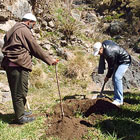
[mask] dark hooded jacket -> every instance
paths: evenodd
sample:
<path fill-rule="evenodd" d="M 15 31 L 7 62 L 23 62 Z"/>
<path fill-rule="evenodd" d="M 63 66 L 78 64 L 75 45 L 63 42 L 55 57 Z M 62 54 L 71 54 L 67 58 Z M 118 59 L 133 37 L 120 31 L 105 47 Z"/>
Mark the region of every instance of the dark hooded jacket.
<path fill-rule="evenodd" d="M 4 45 L 2 49 L 2 53 L 4 54 L 4 58 L 1 65 L 4 69 L 7 65 L 8 67 L 8 63 L 11 62 L 30 71 L 32 70 L 32 56 L 34 56 L 39 59 L 40 59 L 49 65 L 50 65 L 53 63 L 53 59 L 47 54 L 43 51 L 43 50 L 38 44 L 34 38 L 31 31 L 28 27 L 28 26 L 23 23 L 16 23 L 6 34 L 4 38 Z"/>
<path fill-rule="evenodd" d="M 106 40 L 102 43 L 103 49 L 103 53 L 102 58 L 106 60 L 108 64 L 108 71 L 106 77 L 110 78 L 112 76 L 114 69 L 118 66 L 122 64 L 129 64 L 130 66 L 131 62 L 131 57 L 126 50 L 122 48 L 112 41 L 110 40 Z"/>

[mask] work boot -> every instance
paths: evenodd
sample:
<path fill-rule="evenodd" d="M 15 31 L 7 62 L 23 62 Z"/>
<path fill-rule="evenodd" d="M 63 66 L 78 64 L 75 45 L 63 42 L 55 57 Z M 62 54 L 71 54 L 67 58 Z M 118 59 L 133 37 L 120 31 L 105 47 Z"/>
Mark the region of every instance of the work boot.
<path fill-rule="evenodd" d="M 24 111 L 24 116 L 28 116 L 32 115 L 32 111 L 30 110 L 31 111 L 26 112 L 28 111 Z"/>
<path fill-rule="evenodd" d="M 22 124 L 28 123 L 34 121 L 35 119 L 35 117 L 28 117 L 24 115 L 22 118 L 17 121 L 17 123 Z"/>

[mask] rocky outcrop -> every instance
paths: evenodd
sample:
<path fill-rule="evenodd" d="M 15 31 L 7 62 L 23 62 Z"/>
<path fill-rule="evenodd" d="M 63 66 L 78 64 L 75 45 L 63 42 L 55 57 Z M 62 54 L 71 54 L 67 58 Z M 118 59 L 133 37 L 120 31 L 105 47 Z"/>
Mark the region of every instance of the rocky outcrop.
<path fill-rule="evenodd" d="M 3 37 L 3 33 L 5 33 L 7 31 L 15 24 L 16 20 L 18 20 L 22 18 L 25 13 L 30 12 L 31 12 L 32 7 L 31 6 L 28 1 L 29 0 L 15 0 L 17 1 L 12 0 L 8 1 L 10 0 L 1 0 L 0 3 L 0 39 L 4 38 Z"/>
<path fill-rule="evenodd" d="M 117 21 L 113 21 L 112 23 L 111 21 L 109 28 L 108 27 L 108 32 L 112 35 L 118 35 L 119 33 L 119 35 L 123 33 L 124 32 L 123 29 L 124 22 Z"/>
<path fill-rule="evenodd" d="M 0 4 L 3 5 L 3 9 L 8 12 L 7 13 L 7 15 L 9 11 L 10 14 L 7 16 L 11 17 L 10 16 L 12 17 L 13 15 L 16 19 L 17 18 L 21 19 L 25 13 L 30 12 L 31 12 L 32 8 L 31 5 L 30 5 L 28 0 L 9 0 L 11 1 L 7 0 L 2 0 L 2 2 Z"/>
<path fill-rule="evenodd" d="M 0 103 L 5 103 L 3 102 L 11 101 L 11 93 L 8 85 L 4 85 L 6 84 L 0 82 Z M 1 71 L 0 73 L 1 75 Z"/>
<path fill-rule="evenodd" d="M 4 31 L 4 32 L 8 31 L 11 27 L 14 27 L 12 26 L 16 23 L 15 20 L 9 20 L 4 23 L 6 24 L 1 23 L 3 24 L 0 23 L 0 30 Z"/>

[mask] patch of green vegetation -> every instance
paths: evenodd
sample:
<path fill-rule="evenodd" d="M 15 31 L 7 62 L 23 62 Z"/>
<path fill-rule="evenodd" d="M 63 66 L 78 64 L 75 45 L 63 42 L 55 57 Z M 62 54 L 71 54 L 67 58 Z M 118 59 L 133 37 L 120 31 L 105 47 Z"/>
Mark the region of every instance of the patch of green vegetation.
<path fill-rule="evenodd" d="M 77 32 L 77 37 L 84 41 L 93 42 L 93 38 L 91 37 L 89 37 L 84 34 L 79 32 L 79 35 Z"/>
<path fill-rule="evenodd" d="M 57 40 L 58 37 L 59 39 L 60 33 L 56 30 L 52 32 L 46 32 L 43 37 L 44 38 L 48 38 L 46 39 L 52 41 L 53 40 Z"/>
<path fill-rule="evenodd" d="M 100 130 L 96 130 L 92 129 L 94 130 L 89 130 L 87 135 L 86 135 L 82 138 L 86 140 L 88 139 L 97 140 L 97 139 L 102 140 L 122 140 L 122 138 L 117 138 L 117 134 L 115 133 L 113 133 L 113 135 L 109 133 L 105 135 L 103 134 L 102 134 Z"/>
<path fill-rule="evenodd" d="M 124 13 L 115 13 L 117 14 L 110 16 L 112 15 L 105 16 L 104 20 L 108 22 L 114 20 L 115 19 L 119 19 L 122 15 L 123 17 Z"/>
<path fill-rule="evenodd" d="M 79 111 L 77 110 L 74 114 L 76 118 L 83 118 L 83 113 L 81 113 L 80 109 Z"/>
<path fill-rule="evenodd" d="M 37 59 L 33 57 L 32 62 L 35 66 L 37 63 Z"/>
<path fill-rule="evenodd" d="M 0 33 L 5 34 L 6 32 L 4 30 L 0 29 Z"/>
<path fill-rule="evenodd" d="M 54 17 L 54 19 L 57 32 L 59 32 L 60 35 L 62 33 L 65 38 L 67 41 L 71 40 L 71 38 L 72 36 L 77 34 L 78 33 L 80 28 L 80 24 L 71 16 L 68 9 L 60 6 L 61 5 L 57 5 L 55 8 L 54 6 L 52 10 L 51 8 L 52 13 L 54 13 L 53 19 Z"/>
<path fill-rule="evenodd" d="M 84 10 L 84 7 L 80 6 L 81 7 L 77 7 L 77 10 L 82 11 Z"/>
<path fill-rule="evenodd" d="M 23 126 L 14 127 L 14 126 L 12 127 L 11 125 L 9 128 L 9 125 L 0 120 L 0 132 L 1 130 L 0 139 L 3 140 L 24 140 L 22 139 L 30 140 L 38 140 L 41 135 L 42 132 L 43 134 L 44 128 L 42 128 L 46 126 L 43 125 L 44 121 L 44 117 L 38 117 L 34 122 L 27 124 L 26 124 Z"/>

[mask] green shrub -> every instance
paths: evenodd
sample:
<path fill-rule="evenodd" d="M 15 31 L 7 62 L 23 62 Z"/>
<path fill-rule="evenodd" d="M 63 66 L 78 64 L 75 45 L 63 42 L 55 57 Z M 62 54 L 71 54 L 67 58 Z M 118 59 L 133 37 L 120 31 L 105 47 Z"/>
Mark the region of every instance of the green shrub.
<path fill-rule="evenodd" d="M 71 37 L 78 32 L 79 28 L 79 25 L 77 21 L 72 17 L 67 9 L 63 8 L 59 7 L 61 8 L 58 7 L 56 10 L 54 15 L 55 19 L 55 24 L 57 28 L 58 31 L 61 32 L 67 41 L 71 40 Z"/>
<path fill-rule="evenodd" d="M 119 13 L 121 14 L 117 13 L 116 14 L 112 16 L 110 15 L 109 15 L 104 18 L 104 20 L 109 22 L 110 21 L 114 20 L 115 19 L 119 19 L 122 15 L 123 17 L 124 13 Z"/>

